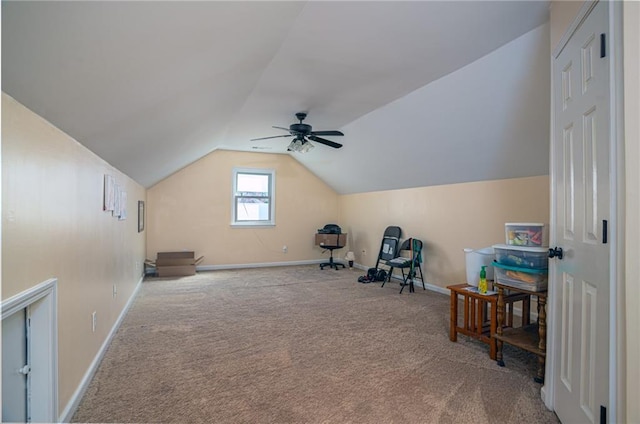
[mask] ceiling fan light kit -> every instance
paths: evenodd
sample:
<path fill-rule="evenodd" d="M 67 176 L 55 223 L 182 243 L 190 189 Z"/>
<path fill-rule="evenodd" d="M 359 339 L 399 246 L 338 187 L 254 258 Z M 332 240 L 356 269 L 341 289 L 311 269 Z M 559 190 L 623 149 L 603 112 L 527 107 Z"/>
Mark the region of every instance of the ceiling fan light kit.
<path fill-rule="evenodd" d="M 316 147 L 308 141 L 305 140 L 293 139 L 286 150 L 291 151 L 302 153 L 306 153 L 310 151 Z"/>
<path fill-rule="evenodd" d="M 317 136 L 344 136 L 342 132 L 336 130 L 318 131 L 313 131 L 311 125 L 305 124 L 302 121 L 306 118 L 307 114 L 304 112 L 300 112 L 296 113 L 296 117 L 299 121 L 299 123 L 291 124 L 288 128 L 273 126 L 273 128 L 285 130 L 289 132 L 289 135 L 284 135 L 265 137 L 253 139 L 251 141 L 293 136 L 295 137 L 288 146 L 287 150 L 302 153 L 310 152 L 315 146 L 309 142 L 310 140 L 333 148 L 341 148 L 343 144 L 337 143 Z"/>

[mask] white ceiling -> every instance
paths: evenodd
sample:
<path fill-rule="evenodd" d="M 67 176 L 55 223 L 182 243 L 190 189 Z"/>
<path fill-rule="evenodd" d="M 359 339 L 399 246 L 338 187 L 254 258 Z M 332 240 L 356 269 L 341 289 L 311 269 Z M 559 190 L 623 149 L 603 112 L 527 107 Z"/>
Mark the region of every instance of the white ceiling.
<path fill-rule="evenodd" d="M 2 2 L 2 90 L 80 142 L 147 188 L 215 149 L 225 149 L 285 153 L 289 138 L 255 141 L 249 139 L 283 134 L 271 125 L 286 127 L 295 121 L 294 112 L 305 111 L 314 130 L 341 129 L 345 137 L 326 137 L 344 144 L 338 151 L 321 145 L 305 155 L 291 154 L 340 193 L 347 193 L 544 174 L 548 168 L 548 30 L 538 27 L 548 21 L 548 1 L 400 2 L 396 1 L 122 2 Z"/>

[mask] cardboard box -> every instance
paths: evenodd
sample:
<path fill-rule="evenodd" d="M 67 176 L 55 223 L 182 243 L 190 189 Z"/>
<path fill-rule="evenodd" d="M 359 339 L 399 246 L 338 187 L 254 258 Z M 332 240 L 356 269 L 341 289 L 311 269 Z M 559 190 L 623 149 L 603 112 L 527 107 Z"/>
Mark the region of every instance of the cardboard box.
<path fill-rule="evenodd" d="M 322 247 L 344 247 L 346 243 L 346 239 L 347 233 L 343 233 L 339 234 L 315 234 L 315 245 Z"/>
<path fill-rule="evenodd" d="M 200 263 L 203 259 L 203 255 L 195 259 L 195 252 L 191 251 L 184 251 L 180 252 L 158 252 L 156 261 L 154 262 L 148 260 L 144 263 L 155 267 L 157 276 L 161 277 L 184 276 L 195 275 L 196 271 L 196 265 Z"/>
<path fill-rule="evenodd" d="M 173 265 L 171 266 L 160 266 L 156 267 L 158 277 L 189 276 L 196 274 L 196 269 L 195 265 Z"/>

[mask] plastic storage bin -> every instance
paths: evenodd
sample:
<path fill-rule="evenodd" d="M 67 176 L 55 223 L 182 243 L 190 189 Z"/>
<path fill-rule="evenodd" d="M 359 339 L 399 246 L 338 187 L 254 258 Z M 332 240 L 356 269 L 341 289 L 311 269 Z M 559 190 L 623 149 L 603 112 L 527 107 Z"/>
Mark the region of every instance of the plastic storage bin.
<path fill-rule="evenodd" d="M 533 269 L 509 266 L 494 262 L 493 265 L 495 268 L 495 280 L 498 284 L 519 289 L 534 291 L 542 291 L 547 290 L 548 284 L 548 269 Z"/>
<path fill-rule="evenodd" d="M 546 224 L 540 223 L 505 223 L 505 230 L 506 244 L 520 246 L 543 247 L 548 246 L 548 228 Z"/>
<path fill-rule="evenodd" d="M 520 267 L 532 269 L 544 269 L 548 268 L 548 249 L 541 247 L 530 247 L 503 245 L 494 245 L 493 247 L 496 254 L 496 261 L 503 265 Z"/>
<path fill-rule="evenodd" d="M 494 250 L 492 247 L 487 247 L 480 249 L 465 248 L 466 271 L 467 283 L 472 286 L 478 286 L 480 270 L 482 266 L 487 266 L 486 271 L 486 276 L 487 280 L 493 280 L 494 278 L 493 268 L 491 265 L 496 258 Z"/>

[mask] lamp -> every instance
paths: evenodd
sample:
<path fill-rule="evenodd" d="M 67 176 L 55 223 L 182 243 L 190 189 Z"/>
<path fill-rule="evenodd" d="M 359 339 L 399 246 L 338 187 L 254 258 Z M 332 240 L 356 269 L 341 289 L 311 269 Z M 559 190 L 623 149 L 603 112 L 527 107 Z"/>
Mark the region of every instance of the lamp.
<path fill-rule="evenodd" d="M 346 253 L 345 260 L 347 260 L 350 268 L 352 268 L 354 263 L 355 258 L 353 250 Z"/>
<path fill-rule="evenodd" d="M 305 153 L 308 152 L 314 148 L 315 146 L 305 139 L 301 139 L 297 138 L 292 140 L 287 149 L 288 151 L 292 151 L 301 153 Z"/>
<path fill-rule="evenodd" d="M 299 151 L 301 153 L 306 153 L 312 150 L 315 146 L 308 141 L 307 141 L 303 143 Z"/>

